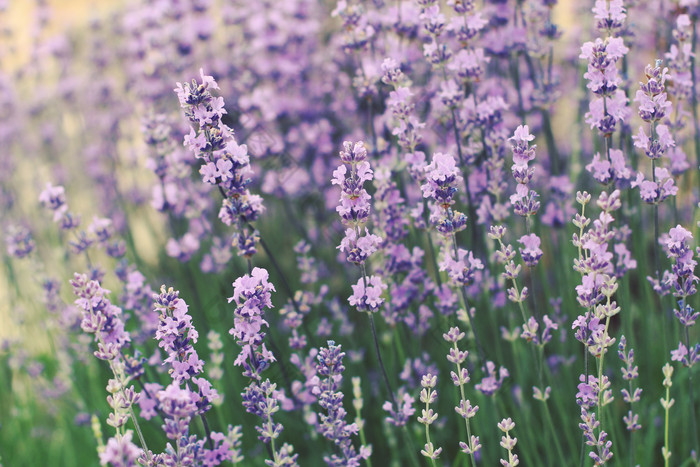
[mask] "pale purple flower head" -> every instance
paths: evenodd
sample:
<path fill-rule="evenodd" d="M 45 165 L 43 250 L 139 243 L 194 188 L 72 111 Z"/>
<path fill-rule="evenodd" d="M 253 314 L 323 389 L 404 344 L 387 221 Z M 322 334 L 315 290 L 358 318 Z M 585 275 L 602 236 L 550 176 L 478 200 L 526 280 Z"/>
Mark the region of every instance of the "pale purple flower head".
<path fill-rule="evenodd" d="M 376 312 L 384 302 L 384 298 L 382 297 L 383 291 L 387 289 L 387 285 L 383 283 L 382 279 L 378 276 L 370 276 L 366 278 L 366 287 L 365 284 L 365 278 L 360 278 L 356 284 L 352 286 L 353 294 L 348 298 L 350 305 L 357 307 L 358 311 Z"/>
<path fill-rule="evenodd" d="M 540 248 L 541 240 L 536 234 L 529 234 L 523 236 L 519 239 L 519 243 L 523 246 L 519 250 L 524 262 L 530 267 L 536 266 L 540 259 L 543 253 Z"/>

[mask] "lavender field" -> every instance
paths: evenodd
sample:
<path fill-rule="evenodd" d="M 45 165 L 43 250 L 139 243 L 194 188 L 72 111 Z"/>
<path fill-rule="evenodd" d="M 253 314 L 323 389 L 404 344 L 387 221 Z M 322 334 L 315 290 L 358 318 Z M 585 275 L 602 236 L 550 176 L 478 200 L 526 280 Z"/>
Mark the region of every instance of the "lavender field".
<path fill-rule="evenodd" d="M 0 0 L 0 235 L 3 244 L 0 274 L 0 466 L 431 466 L 700 466 L 700 317 L 695 270 L 700 249 L 700 120 L 698 113 L 698 0 L 144 0 L 83 2 L 89 10 L 50 0 Z"/>

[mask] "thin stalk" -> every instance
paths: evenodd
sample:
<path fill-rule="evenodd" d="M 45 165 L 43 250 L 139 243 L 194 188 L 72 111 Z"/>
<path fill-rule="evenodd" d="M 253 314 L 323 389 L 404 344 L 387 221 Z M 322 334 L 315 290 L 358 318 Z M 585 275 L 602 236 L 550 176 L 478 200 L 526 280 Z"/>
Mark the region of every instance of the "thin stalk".
<path fill-rule="evenodd" d="M 270 260 L 271 263 L 278 274 L 282 283 L 283 287 L 287 293 L 293 306 L 293 307 L 298 314 L 302 315 L 301 311 L 297 302 L 294 297 L 294 294 L 291 287 L 288 282 L 284 273 L 276 260 L 274 255 L 262 237 L 259 240 L 260 244 Z"/>
<path fill-rule="evenodd" d="M 209 447 L 210 450 L 214 450 L 214 447 L 211 436 L 211 431 L 208 424 L 206 417 L 204 413 L 200 413 L 200 417 L 207 439 L 207 443 Z"/>
<path fill-rule="evenodd" d="M 698 433 L 694 395 L 692 376 L 692 367 L 688 367 L 688 383 L 690 400 L 691 424 L 691 434 L 693 438 L 692 446 L 696 453 L 700 452 L 698 448 Z M 684 326 L 684 330 L 685 344 L 687 349 L 690 350 L 690 343 L 688 326 Z M 685 297 L 683 303 L 685 306 Z"/>
<path fill-rule="evenodd" d="M 665 410 L 664 436 L 664 446 L 663 451 L 664 463 L 664 467 L 669 467 L 670 452 L 669 451 L 669 420 L 670 406 L 668 405 L 670 400 L 670 385 L 666 387 L 666 394 L 665 399 L 666 403 Z"/>
<path fill-rule="evenodd" d="M 543 130 L 547 147 L 552 175 L 556 175 L 560 174 L 562 170 L 559 152 L 557 148 L 553 132 L 550 113 L 548 109 L 542 109 L 541 113 L 543 121 Z"/>
<path fill-rule="evenodd" d="M 382 374 L 386 389 L 388 391 L 389 397 L 393 406 L 398 410 L 398 406 L 390 384 L 388 376 L 384 365 L 379 346 L 373 315 L 372 313 L 368 313 L 369 320 L 373 338 L 375 351 L 377 358 Z"/>
<path fill-rule="evenodd" d="M 480 360 L 483 364 L 486 360 L 484 351 L 480 341 L 475 327 L 471 321 L 470 308 L 467 296 L 466 289 L 466 285 L 459 288 L 464 303 L 465 309 L 465 315 L 467 319 L 467 323 L 471 329 L 474 336 L 475 341 L 479 355 Z M 453 234 L 451 235 L 452 239 L 453 249 L 456 261 L 458 258 L 458 249 L 455 235 Z"/>
<path fill-rule="evenodd" d="M 585 440 L 586 442 L 585 434 L 582 433 L 581 438 L 581 448 L 580 461 L 579 463 L 580 467 L 584 467 L 585 461 L 586 447 Z M 584 373 L 587 379 L 588 378 L 589 366 L 589 352 L 588 347 L 586 344 L 584 347 Z"/>
<path fill-rule="evenodd" d="M 464 417 L 467 434 L 467 443 L 471 448 L 471 432 L 469 420 L 468 418 Z M 466 401 L 464 386 L 460 380 L 460 393 L 461 401 Z M 476 463 L 474 455 L 471 451 L 469 455 L 470 455 L 471 463 L 472 467 L 476 467 Z M 460 363 L 456 363 L 457 369 L 457 374 L 461 375 L 462 371 Z M 453 344 L 455 350 L 459 350 L 455 341 Z"/>
<path fill-rule="evenodd" d="M 658 240 L 659 238 L 659 227 L 658 204 L 654 203 L 653 209 L 654 221 L 654 264 L 656 279 L 660 281 L 659 246 Z M 656 138 L 656 122 L 651 122 L 651 142 Z M 652 159 L 652 180 L 655 184 L 657 183 L 655 171 L 656 167 L 656 163 L 655 159 Z"/>
<path fill-rule="evenodd" d="M 548 423 L 552 432 L 552 435 L 557 452 L 562 466 L 566 465 L 567 463 L 563 453 L 562 448 L 560 444 L 559 437 L 557 432 L 554 426 L 553 420 L 548 406 L 547 401 L 543 401 L 545 414 Z"/>

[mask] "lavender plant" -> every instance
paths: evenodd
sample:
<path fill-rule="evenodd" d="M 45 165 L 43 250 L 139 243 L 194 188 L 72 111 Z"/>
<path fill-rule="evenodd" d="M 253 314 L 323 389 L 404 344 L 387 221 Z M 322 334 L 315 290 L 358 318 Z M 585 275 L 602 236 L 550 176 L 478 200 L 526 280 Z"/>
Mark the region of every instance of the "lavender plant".
<path fill-rule="evenodd" d="M 344 465 L 581 465 L 699 465 L 697 364 L 700 360 L 697 281 L 700 160 L 696 58 L 699 5 L 696 0 L 559 2 L 555 0 L 295 0 L 285 1 L 160 0 L 102 1 L 85 16 L 65 2 L 0 2 L 0 197 L 3 251 L 0 279 L 0 457 L 2 465 Z"/>

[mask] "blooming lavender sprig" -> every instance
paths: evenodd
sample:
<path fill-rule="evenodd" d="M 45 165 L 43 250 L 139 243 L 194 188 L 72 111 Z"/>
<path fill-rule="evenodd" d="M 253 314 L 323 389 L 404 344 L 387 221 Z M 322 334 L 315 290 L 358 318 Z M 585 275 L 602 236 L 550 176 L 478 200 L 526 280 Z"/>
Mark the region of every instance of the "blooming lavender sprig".
<path fill-rule="evenodd" d="M 603 373 L 604 356 L 616 340 L 608 335 L 610 318 L 621 311 L 612 297 L 617 290 L 618 285 L 612 262 L 613 254 L 608 251 L 609 243 L 614 236 L 611 226 L 614 219 L 611 213 L 621 208 L 620 193 L 618 189 L 609 194 L 602 191 L 596 203 L 602 212 L 599 217 L 587 231 L 592 221 L 585 217 L 585 209 L 592 197 L 586 192 L 577 192 L 577 201 L 582 207 L 581 213 L 577 214 L 573 222 L 579 229 L 579 234 L 573 234 L 573 242 L 579 251 L 578 259 L 574 259 L 574 269 L 582 275 L 582 283 L 576 287 L 578 303 L 588 310 L 576 319 L 572 325 L 576 339 L 583 343 L 586 348 L 586 368 L 589 353 L 598 359 L 597 365 L 598 371 L 597 377 L 590 375 L 581 375 L 577 400 L 581 408 L 582 428 L 587 445 L 596 448 L 589 454 L 596 462 L 602 465 L 612 458 L 611 444 L 600 421 L 596 419 L 596 412 L 600 416 L 603 407 L 612 401 L 609 379 Z"/>
<path fill-rule="evenodd" d="M 455 201 L 454 198 L 458 190 L 456 185 L 463 180 L 457 167 L 454 157 L 449 154 L 435 153 L 431 163 L 425 167 L 425 182 L 421 187 L 424 198 L 430 199 L 435 203 L 436 207 L 431 215 L 431 221 L 438 231 L 447 238 L 451 238 L 456 233 L 466 228 L 467 217 L 462 213 L 451 208 Z"/>
<path fill-rule="evenodd" d="M 261 425 L 255 427 L 259 435 L 258 437 L 264 444 L 270 444 L 272 459 L 266 460 L 266 465 L 277 467 L 286 466 L 297 466 L 297 461 L 298 454 L 294 454 L 292 445 L 285 443 L 277 450 L 275 446 L 275 440 L 278 439 L 283 429 L 282 425 L 274 422 L 272 417 L 280 408 L 280 401 L 282 397 L 275 384 L 266 379 L 260 383 L 253 379 L 242 394 L 243 406 L 247 412 L 258 416 L 261 420 Z"/>
<path fill-rule="evenodd" d="M 239 255 L 250 257 L 256 253 L 257 232 L 249 227 L 249 222 L 255 221 L 264 209 L 261 196 L 250 193 L 249 187 L 252 171 L 246 144 L 239 145 L 234 138 L 233 132 L 221 119 L 226 112 L 223 97 L 213 97 L 210 90 L 220 89 L 215 80 L 200 70 L 201 84 L 194 80 L 190 83 L 177 83 L 176 92 L 182 108 L 191 125 L 190 133 L 185 136 L 184 143 L 203 164 L 200 170 L 204 182 L 218 187 L 224 197 L 219 217 L 224 224 L 236 226 Z"/>
<path fill-rule="evenodd" d="M 465 309 L 465 317 L 473 332 L 479 353 L 483 360 L 483 349 L 471 321 L 470 310 L 466 288 L 474 282 L 476 272 L 484 268 L 483 263 L 470 251 L 457 247 L 456 233 L 466 228 L 467 217 L 462 213 L 451 208 L 455 201 L 455 196 L 458 190 L 456 185 L 463 179 L 457 167 L 456 161 L 451 154 L 435 153 L 431 163 L 425 167 L 425 182 L 421 187 L 424 198 L 430 199 L 433 204 L 432 212 L 430 217 L 433 224 L 446 241 L 442 248 L 443 258 L 439 265 L 441 271 L 446 271 L 450 280 L 460 291 Z"/>
<path fill-rule="evenodd" d="M 649 124 L 650 135 L 645 134 L 644 127 L 640 126 L 638 134 L 634 138 L 636 147 L 642 149 L 652 162 L 652 181 L 646 180 L 640 171 L 631 186 L 640 188 L 640 195 L 645 202 L 656 205 L 662 203 L 667 197 L 676 195 L 678 189 L 675 185 L 672 177 L 668 170 L 657 166 L 657 161 L 671 148 L 675 146 L 674 138 L 668 126 L 660 123 L 669 113 L 672 106 L 671 102 L 667 100 L 667 95 L 665 91 L 665 83 L 669 76 L 667 68 L 662 68 L 660 59 L 654 66 L 648 65 L 645 69 L 646 83 L 640 83 L 641 89 L 637 91 L 635 100 L 639 105 L 639 114 L 643 121 Z"/>
<path fill-rule="evenodd" d="M 316 385 L 312 391 L 318 396 L 319 405 L 326 411 L 319 414 L 319 422 L 317 428 L 324 437 L 333 442 L 340 454 L 333 454 L 329 456 L 324 456 L 324 461 L 330 466 L 348 466 L 359 465 L 361 459 L 367 459 L 372 451 L 363 446 L 358 450 L 353 446 L 351 436 L 358 434 L 359 428 L 356 423 L 348 424 L 345 420 L 346 412 L 342 405 L 344 396 L 340 389 L 342 382 L 342 374 L 345 368 L 342 363 L 345 354 L 342 350 L 340 345 L 336 345 L 334 341 L 328 341 L 328 346 L 320 349 L 317 356 L 316 372 L 317 371 Z"/>
<path fill-rule="evenodd" d="M 108 441 L 106 450 L 100 455 L 101 463 L 128 461 L 140 450 L 131 442 L 131 433 L 124 428 L 127 422 L 131 417 L 143 449 L 140 453 L 150 460 L 152 456 L 148 450 L 132 407 L 139 399 L 139 393 L 135 391 L 133 385 L 126 387 L 131 380 L 126 371 L 126 364 L 121 351 L 130 341 L 129 333 L 125 330 L 121 309 L 111 303 L 108 297 L 109 291 L 102 288 L 98 281 L 88 279 L 86 275 L 76 273 L 71 281 L 74 294 L 78 297 L 74 303 L 82 310 L 81 328 L 86 332 L 95 335 L 94 340 L 99 343 L 94 354 L 97 358 L 108 362 L 113 375 L 107 386 L 108 395 L 107 400 L 113 411 L 108 418 L 107 423 L 115 428 L 116 432 L 114 437 Z"/>
<path fill-rule="evenodd" d="M 670 229 L 666 242 L 669 257 L 673 260 L 672 268 L 667 280 L 672 285 L 674 296 L 678 298 L 678 308 L 674 309 L 674 313 L 682 325 L 681 338 L 677 349 L 671 351 L 671 360 L 681 362 L 688 370 L 688 381 L 689 395 L 691 407 L 694 407 L 694 398 L 692 368 L 696 363 L 700 363 L 700 342 L 692 346 L 690 342 L 690 330 L 700 315 L 688 302 L 689 298 L 697 292 L 696 284 L 699 280 L 694 271 L 697 263 L 689 243 L 693 238 L 692 233 L 678 224 L 676 227 Z M 694 448 L 698 450 L 697 433 L 697 420 L 694 411 L 691 416 L 691 432 Z"/>
<path fill-rule="evenodd" d="M 204 362 L 199 357 L 194 347 L 199 335 L 192 323 L 192 318 L 188 312 L 188 306 L 183 299 L 179 298 L 179 292 L 162 285 L 160 294 L 153 295 L 155 309 L 160 312 L 159 323 L 156 335 L 160 347 L 164 349 L 168 355 L 162 364 L 170 364 L 169 372 L 174 382 L 163 391 L 158 391 L 156 399 L 159 405 L 160 410 L 171 417 L 164 420 L 164 429 L 169 438 L 175 440 L 177 450 L 168 449 L 161 456 L 176 463 L 185 456 L 197 456 L 200 451 L 215 465 L 231 457 L 228 447 L 222 448 L 214 446 L 214 441 L 218 438 L 217 444 L 222 442 L 221 434 L 210 433 L 205 414 L 220 397 L 209 381 L 203 377 L 197 377 L 203 370 Z M 204 441 L 199 440 L 194 436 L 189 436 L 189 426 L 192 419 L 196 415 L 200 416 L 204 425 L 210 448 L 204 452 L 203 447 Z M 194 403 L 194 411 L 179 409 L 174 415 L 168 412 L 172 407 L 165 407 L 164 404 L 171 404 L 176 400 Z M 196 390 L 191 389 L 189 381 L 196 385 Z M 180 388 L 184 382 L 186 388 Z"/>
<path fill-rule="evenodd" d="M 265 309 L 272 309 L 271 292 L 275 291 L 274 285 L 268 282 L 269 275 L 266 269 L 255 267 L 250 274 L 237 278 L 232 285 L 234 289 L 233 296 L 228 299 L 229 303 L 233 302 L 237 305 L 234 314 L 234 326 L 229 332 L 235 339 L 241 350 L 233 364 L 244 368 L 243 375 L 251 380 L 242 394 L 243 406 L 247 412 L 260 417 L 261 423 L 256 429 L 262 442 L 270 445 L 271 459 L 266 460 L 267 465 L 276 466 L 296 466 L 298 454 L 294 454 L 292 446 L 285 442 L 279 449 L 274 446 L 284 427 L 273 420 L 273 415 L 278 411 L 286 398 L 283 392 L 277 390 L 277 385 L 271 382 L 268 378 L 263 381 L 261 375 L 276 359 L 262 341 L 266 335 L 262 328 L 270 326 L 263 318 Z"/>
<path fill-rule="evenodd" d="M 367 151 L 362 141 L 354 143 L 346 141 L 340 154 L 342 164 L 334 171 L 332 183 L 341 187 L 340 202 L 336 209 L 341 218 L 341 222 L 348 227 L 339 247 L 347 256 L 347 260 L 360 266 L 362 270 L 362 276 L 356 284 L 352 286 L 353 293 L 349 299 L 350 304 L 357 307 L 358 311 L 377 312 L 384 301 L 381 295 L 387 287 L 379 276 L 367 276 L 365 265 L 367 258 L 377 250 L 382 241 L 381 237 L 371 234 L 365 227 L 365 235 L 361 234 L 361 227 L 365 225 L 369 218 L 371 197 L 363 186 L 365 182 L 373 179 L 373 172 L 367 159 Z"/>
<path fill-rule="evenodd" d="M 528 187 L 535 173 L 535 168 L 527 166 L 535 157 L 536 146 L 529 147 L 529 142 L 535 139 L 534 135 L 529 133 L 529 127 L 526 125 L 519 125 L 510 139 L 513 156 L 513 164 L 511 169 L 513 176 L 517 183 L 516 193 L 511 196 L 510 201 L 513 206 L 515 213 L 526 218 L 528 223 L 531 217 L 539 210 L 540 205 L 538 193 Z"/>
<path fill-rule="evenodd" d="M 262 327 L 269 327 L 267 321 L 263 319 L 265 309 L 272 308 L 271 292 L 275 291 L 274 285 L 268 282 L 269 274 L 265 269 L 255 267 L 250 274 L 237 278 L 232 285 L 234 289 L 233 296 L 228 298 L 228 303 L 235 302 L 236 308 L 234 312 L 234 326 L 229 332 L 241 347 L 241 351 L 234 362 L 234 365 L 244 367 L 244 376 L 258 381 L 262 380 L 260 374 L 276 360 L 273 354 L 267 350 L 263 341 L 265 334 Z"/>
<path fill-rule="evenodd" d="M 168 355 L 163 363 L 172 366 L 169 370 L 174 382 L 180 385 L 184 380 L 189 380 L 202 372 L 204 363 L 199 357 L 194 347 L 199 335 L 192 323 L 192 318 L 188 313 L 188 306 L 183 299 L 179 298 L 179 291 L 175 291 L 171 288 L 167 289 L 163 284 L 160 294 L 153 295 L 155 309 L 160 313 L 159 324 L 156 334 L 159 346 L 165 350 Z"/>
<path fill-rule="evenodd" d="M 623 38 L 615 36 L 622 28 L 626 15 L 622 0 L 597 0 L 593 10 L 598 21 L 597 27 L 608 36 L 604 39 L 598 38 L 593 42 L 587 42 L 583 44 L 579 58 L 588 60 L 588 67 L 584 77 L 589 80 L 587 87 L 597 96 L 589 103 L 589 112 L 585 114 L 586 123 L 590 124 L 591 128 L 596 127 L 606 140 L 606 147 L 610 149 L 611 142 L 610 138 L 618 122 L 624 122 L 630 114 L 625 93 L 620 87 L 622 81 L 618 73 L 617 64 L 629 50 L 624 44 Z"/>

